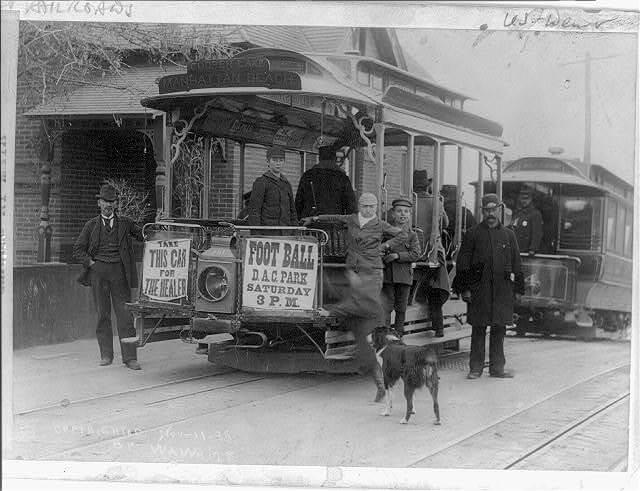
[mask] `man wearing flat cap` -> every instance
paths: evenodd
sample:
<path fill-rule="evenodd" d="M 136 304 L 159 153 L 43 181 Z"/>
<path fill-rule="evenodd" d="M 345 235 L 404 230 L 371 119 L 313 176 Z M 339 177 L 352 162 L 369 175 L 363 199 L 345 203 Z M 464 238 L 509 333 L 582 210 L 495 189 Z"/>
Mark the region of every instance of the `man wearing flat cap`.
<path fill-rule="evenodd" d="M 248 224 L 255 226 L 297 226 L 297 217 L 295 209 L 292 188 L 289 182 L 281 172 L 285 163 L 285 152 L 282 147 L 272 146 L 267 151 L 267 171 L 254 181 L 249 201 L 249 209 Z"/>
<path fill-rule="evenodd" d="M 344 324 L 353 332 L 356 342 L 356 359 L 362 374 L 371 373 L 378 390 L 374 401 L 379 402 L 385 397 L 385 391 L 381 368 L 378 363 L 373 349 L 367 340 L 367 335 L 383 322 L 383 314 L 381 294 L 383 279 L 383 268 L 382 255 L 393 248 L 407 242 L 407 231 L 403 228 L 395 227 L 377 217 L 378 200 L 374 194 L 364 192 L 358 200 L 358 212 L 349 215 L 325 214 L 304 218 L 303 224 L 307 226 L 320 222 L 342 224 L 346 229 L 345 239 L 346 243 L 345 273 L 350 284 L 349 292 L 340 302 L 323 306 L 334 315 L 344 320 Z"/>
<path fill-rule="evenodd" d="M 336 163 L 336 152 L 333 146 L 324 146 L 319 148 L 319 163 L 303 173 L 297 189 L 295 201 L 296 210 L 299 217 L 307 217 L 322 214 L 338 214 L 345 215 L 357 212 L 355 196 L 351 182 L 349 178 Z"/>
<path fill-rule="evenodd" d="M 101 356 L 100 366 L 112 365 L 114 355 L 111 316 L 112 303 L 115 314 L 123 363 L 130 369 L 139 370 L 140 366 L 137 360 L 136 346 L 128 343 L 123 343 L 121 339 L 136 336 L 131 313 L 126 308 L 125 303 L 131 301 L 131 288 L 136 288 L 138 283 L 132 239 L 143 241 L 141 228 L 128 218 L 119 216 L 115 213 L 118 203 L 116 189 L 108 184 L 104 184 L 97 195 L 100 214 L 86 223 L 74 245 L 73 252 L 75 259 L 82 263 L 84 270 L 78 281 L 86 286 L 91 286 L 98 317 L 96 332 Z"/>
<path fill-rule="evenodd" d="M 514 232 L 500 223 L 500 218 L 502 204 L 496 194 L 486 194 L 482 199 L 482 221 L 467 231 L 463 238 L 457 261 L 457 273 L 453 283 L 454 291 L 460 293 L 467 306 L 467 322 L 472 325 L 469 380 L 480 378 L 484 368 L 485 353 L 486 327 L 490 325 L 489 358 L 489 376 L 499 378 L 512 378 L 512 374 L 504 370 L 505 360 L 503 343 L 507 325 L 512 323 L 514 298 L 524 293 L 524 285 L 519 248 Z"/>
<path fill-rule="evenodd" d="M 543 234 L 543 222 L 541 213 L 533 204 L 533 189 L 527 186 L 520 189 L 518 197 L 518 205 L 515 211 L 510 227 L 514 230 L 520 250 L 533 256 L 540 251 Z"/>
<path fill-rule="evenodd" d="M 411 215 L 413 204 L 409 198 L 402 197 L 393 200 L 389 223 L 393 226 L 407 229 L 407 239 L 402 243 L 392 246 L 383 258 L 385 265 L 383 280 L 382 296 L 384 301 L 385 315 L 385 325 L 390 327 L 391 312 L 395 311 L 394 328 L 401 336 L 404 330 L 404 324 L 410 289 L 413 282 L 413 272 L 412 263 L 418 260 L 421 254 L 421 249 L 417 234 L 411 228 Z"/>

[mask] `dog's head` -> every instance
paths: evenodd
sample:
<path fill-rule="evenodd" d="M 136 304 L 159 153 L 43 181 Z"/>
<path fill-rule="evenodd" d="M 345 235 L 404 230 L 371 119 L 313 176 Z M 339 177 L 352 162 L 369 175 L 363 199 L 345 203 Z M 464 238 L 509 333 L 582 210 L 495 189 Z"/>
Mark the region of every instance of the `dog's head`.
<path fill-rule="evenodd" d="M 372 343 L 375 350 L 377 351 L 381 349 L 388 344 L 394 342 L 401 342 L 401 336 L 392 328 L 384 326 L 380 326 L 375 328 L 372 334 Z"/>

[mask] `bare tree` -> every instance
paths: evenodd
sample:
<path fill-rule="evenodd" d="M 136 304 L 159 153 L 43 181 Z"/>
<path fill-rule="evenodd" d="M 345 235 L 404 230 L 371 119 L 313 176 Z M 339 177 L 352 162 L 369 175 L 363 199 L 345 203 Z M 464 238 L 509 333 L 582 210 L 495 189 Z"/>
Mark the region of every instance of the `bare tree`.
<path fill-rule="evenodd" d="M 22 89 L 23 104 L 29 105 L 45 103 L 54 95 L 67 94 L 78 86 L 89 84 L 103 86 L 113 83 L 113 78 L 106 75 L 122 75 L 130 60 L 161 65 L 174 65 L 185 67 L 188 62 L 204 59 L 217 59 L 230 57 L 239 50 L 226 41 L 230 29 L 222 27 L 166 24 L 103 23 L 39 22 L 23 21 L 20 26 L 18 62 L 18 84 Z"/>

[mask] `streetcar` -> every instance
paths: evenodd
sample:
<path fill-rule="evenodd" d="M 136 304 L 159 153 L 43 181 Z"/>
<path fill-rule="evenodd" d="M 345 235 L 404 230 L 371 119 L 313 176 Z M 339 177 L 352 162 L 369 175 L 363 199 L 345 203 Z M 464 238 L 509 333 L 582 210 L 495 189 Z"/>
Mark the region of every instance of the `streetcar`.
<path fill-rule="evenodd" d="M 549 156 L 524 157 L 505 164 L 502 177 L 503 202 L 508 209 L 515 210 L 519 190 L 524 186 L 533 191 L 533 204 L 541 212 L 543 221 L 543 234 L 540 252 L 532 257 L 521 251 L 525 281 L 525 293 L 515 307 L 514 325 L 517 334 L 531 333 L 568 335 L 587 340 L 595 337 L 598 329 L 623 333 L 630 327 L 632 300 L 633 186 L 598 164 L 585 165 L 582 161 L 560 158 L 561 149 L 551 148 Z M 485 188 L 491 189 L 493 183 L 487 182 Z"/>
<path fill-rule="evenodd" d="M 168 204 L 155 221 L 144 226 L 145 246 L 138 300 L 130 304 L 137 336 L 127 341 L 142 346 L 151 341 L 181 337 L 185 341 L 208 346 L 209 361 L 250 371 L 289 373 L 307 371 L 347 372 L 354 355 L 353 335 L 323 307 L 348 294 L 349 282 L 346 274 L 344 230 L 331 226 L 252 227 L 234 218 L 254 177 L 263 173 L 265 148 L 275 144 L 287 149 L 285 174 L 295 188 L 298 175 L 316 161 L 319 146 L 330 145 L 344 156 L 344 169 L 351 180 L 357 196 L 364 192 L 376 193 L 382 216 L 397 195 L 411 196 L 413 170 L 430 168 L 434 189 L 439 189 L 443 172 L 443 145 L 457 145 L 500 160 L 504 145 L 501 125 L 463 110 L 464 103 L 469 97 L 375 59 L 351 54 L 311 54 L 279 49 L 261 48 L 246 50 L 228 59 L 189 63 L 186 74 L 165 76 L 159 80 L 159 95 L 141 100 L 143 106 L 164 113 L 172 150 L 171 164 L 177 161 L 185 143 L 200 138 L 207 140 L 205 186 L 201 191 L 204 213 L 197 217 L 174 216 L 170 197 L 165 197 Z M 421 288 L 430 267 L 437 263 L 439 235 L 435 227 L 429 237 L 419 230 L 424 254 L 415 265 L 415 279 L 405 320 L 405 334 L 424 334 L 425 343 L 437 339 L 426 335 L 431 329 L 427 300 Z M 463 303 L 445 305 L 445 336 L 439 343 L 456 347 L 460 336 L 446 335 L 459 327 Z M 233 142 L 233 154 L 220 155 L 224 140 Z M 167 181 L 181 177 L 169 165 Z M 225 167 L 226 175 L 212 175 L 214 166 Z"/>

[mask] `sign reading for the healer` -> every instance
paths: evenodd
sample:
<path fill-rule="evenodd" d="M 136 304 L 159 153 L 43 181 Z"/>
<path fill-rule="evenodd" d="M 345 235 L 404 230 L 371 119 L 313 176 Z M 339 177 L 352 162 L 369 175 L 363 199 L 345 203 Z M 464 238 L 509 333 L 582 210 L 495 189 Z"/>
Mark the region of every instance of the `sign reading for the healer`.
<path fill-rule="evenodd" d="M 150 298 L 155 300 L 168 301 L 180 299 L 188 296 L 188 277 L 191 239 L 182 239 L 178 240 L 155 240 L 145 242 L 143 265 L 142 293 Z"/>
<path fill-rule="evenodd" d="M 311 239 L 288 240 L 271 237 L 253 237 L 247 239 L 244 257 L 243 292 L 243 306 L 264 309 L 277 309 L 312 310 L 316 287 L 318 256 L 318 243 Z"/>

